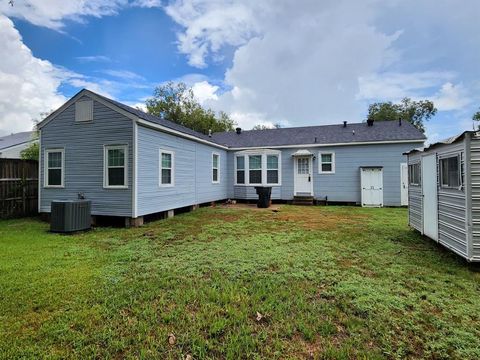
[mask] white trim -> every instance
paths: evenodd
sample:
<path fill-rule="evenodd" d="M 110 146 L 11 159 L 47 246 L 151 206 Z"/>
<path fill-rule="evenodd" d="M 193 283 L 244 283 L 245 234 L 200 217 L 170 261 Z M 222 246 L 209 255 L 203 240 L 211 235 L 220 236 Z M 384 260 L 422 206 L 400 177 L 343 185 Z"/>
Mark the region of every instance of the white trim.
<path fill-rule="evenodd" d="M 220 164 L 221 158 L 220 154 L 216 152 L 212 152 L 211 163 L 211 172 L 212 178 L 211 176 L 212 184 L 220 184 Z M 217 164 L 217 179 L 216 182 L 213 178 L 214 163 L 213 162 L 214 156 L 216 156 L 218 157 Z"/>
<path fill-rule="evenodd" d="M 335 174 L 335 167 L 336 169 L 335 162 L 335 152 L 331 151 L 327 151 L 329 152 L 319 152 L 318 157 L 318 173 L 321 174 Z M 322 155 L 331 155 L 331 163 L 327 163 L 327 161 L 325 164 L 331 164 L 331 171 L 324 171 L 322 170 L 322 166 L 324 163 L 322 161 Z"/>
<path fill-rule="evenodd" d="M 191 135 L 172 129 L 165 126 L 154 123 L 138 118 L 134 120 L 140 125 L 158 130 L 181 137 L 195 141 L 201 143 L 207 144 L 211 146 L 227 150 L 230 149 L 226 146 L 221 145 L 205 140 L 204 140 L 195 136 Z"/>
<path fill-rule="evenodd" d="M 314 172 L 313 167 L 313 156 L 300 156 L 296 157 L 292 157 L 294 161 L 294 196 L 302 192 L 297 192 L 297 180 L 296 180 L 298 173 L 297 168 L 298 170 L 297 160 L 300 158 L 307 158 L 309 159 L 310 177 L 311 177 L 310 182 L 310 196 L 314 196 L 314 191 L 313 184 L 314 180 L 313 176 Z"/>
<path fill-rule="evenodd" d="M 65 149 L 63 148 L 50 148 L 44 150 L 44 188 L 64 188 L 65 162 Z M 62 162 L 60 170 L 61 170 L 61 184 L 59 185 L 49 185 L 48 180 L 48 169 L 49 171 L 48 162 L 48 154 L 51 153 L 56 153 L 59 152 L 63 155 L 61 160 Z M 59 168 L 54 168 L 57 169 Z"/>
<path fill-rule="evenodd" d="M 133 189 L 132 194 L 132 217 L 136 219 L 138 212 L 138 206 L 137 195 L 138 191 L 137 186 L 137 176 L 138 176 L 137 172 L 138 166 L 138 131 L 136 122 L 132 122 L 133 124 L 133 153 L 132 168 L 133 172 L 132 181 L 132 185 Z"/>
<path fill-rule="evenodd" d="M 175 185 L 175 155 L 174 151 L 172 151 L 160 148 L 159 151 L 159 183 L 158 181 L 159 187 L 174 187 Z M 172 155 L 171 156 L 171 168 L 170 166 L 171 174 L 171 183 L 162 184 L 162 170 L 163 169 L 162 162 L 162 155 L 163 153 Z"/>
<path fill-rule="evenodd" d="M 246 164 L 245 155 L 243 154 L 235 154 L 234 157 L 234 186 L 246 186 L 247 184 L 247 174 L 246 169 L 247 165 Z M 242 184 L 237 183 L 237 172 L 239 169 L 237 167 L 237 158 L 239 157 L 243 157 L 244 161 L 244 168 L 239 170 L 241 170 L 244 171 L 244 183 Z"/>
<path fill-rule="evenodd" d="M 40 214 L 41 206 L 41 188 L 42 190 L 41 182 L 42 158 L 41 138 L 41 130 L 38 130 L 39 138 L 38 137 L 39 149 L 39 153 L 38 172 L 38 211 Z"/>
<path fill-rule="evenodd" d="M 281 151 L 276 150 L 264 149 L 258 150 L 247 150 L 234 153 L 234 186 L 282 186 L 282 155 Z M 249 176 L 250 169 L 249 162 L 249 156 L 261 156 L 261 168 L 255 170 L 261 170 L 262 175 L 262 183 L 250 183 Z M 278 157 L 278 183 L 267 183 L 267 156 L 273 155 Z M 244 167 L 243 171 L 245 172 L 245 183 L 241 184 L 237 183 L 237 157 L 244 157 Z"/>
<path fill-rule="evenodd" d="M 104 160 L 103 183 L 103 188 L 108 189 L 128 189 L 128 164 L 129 160 L 128 153 L 128 145 L 126 144 L 121 145 L 117 145 L 111 144 L 113 145 L 104 145 Z M 108 185 L 108 150 L 114 150 L 116 149 L 123 149 L 125 158 L 124 159 L 124 185 Z"/>
<path fill-rule="evenodd" d="M 462 161 L 461 152 L 462 151 L 448 154 L 443 154 L 438 156 L 438 161 L 437 163 L 439 175 L 439 187 L 443 189 L 445 189 L 462 190 L 463 186 L 462 177 Z M 458 166 L 458 179 L 459 185 L 458 187 L 452 186 L 445 184 L 443 184 L 443 174 L 442 161 L 445 160 L 450 159 L 453 158 L 457 158 Z"/>
<path fill-rule="evenodd" d="M 382 141 L 356 142 L 339 143 L 323 144 L 302 144 L 288 145 L 268 146 L 246 147 L 239 147 L 235 148 L 235 147 L 228 148 L 228 150 L 235 151 L 245 150 L 245 151 L 253 149 L 279 149 L 290 148 L 309 147 L 313 148 L 324 147 L 340 146 L 361 145 L 389 144 L 412 143 L 424 143 L 425 139 L 423 140 L 404 140 Z"/>

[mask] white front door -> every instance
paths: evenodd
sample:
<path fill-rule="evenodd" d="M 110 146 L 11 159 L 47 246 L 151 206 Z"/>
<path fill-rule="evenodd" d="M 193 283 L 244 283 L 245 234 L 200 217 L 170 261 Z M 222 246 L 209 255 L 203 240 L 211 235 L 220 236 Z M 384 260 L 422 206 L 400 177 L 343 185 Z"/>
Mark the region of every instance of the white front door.
<path fill-rule="evenodd" d="M 313 190 L 312 167 L 312 156 L 296 157 L 294 159 L 295 163 L 294 170 L 295 171 L 294 182 L 295 195 L 302 195 L 313 196 Z"/>
<path fill-rule="evenodd" d="M 400 188 L 401 194 L 401 206 L 407 206 L 408 204 L 408 164 L 406 163 L 401 163 L 401 190 Z"/>
<path fill-rule="evenodd" d="M 383 168 L 361 168 L 361 186 L 362 206 L 367 207 L 383 207 Z"/>
<path fill-rule="evenodd" d="M 437 195 L 437 183 L 436 154 L 422 157 L 422 170 L 421 175 L 423 198 L 423 233 L 434 240 L 438 241 L 438 218 Z"/>

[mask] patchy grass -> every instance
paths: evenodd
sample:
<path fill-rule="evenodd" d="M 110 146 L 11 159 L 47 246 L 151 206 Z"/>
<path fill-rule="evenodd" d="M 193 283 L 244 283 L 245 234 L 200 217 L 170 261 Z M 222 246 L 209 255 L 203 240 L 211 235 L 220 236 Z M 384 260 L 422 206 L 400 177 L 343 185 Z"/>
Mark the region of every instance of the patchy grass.
<path fill-rule="evenodd" d="M 407 228 L 405 209 L 365 209 L 353 207 L 305 207 L 281 206 L 278 212 L 241 209 L 206 208 L 170 219 L 151 223 L 139 229 L 118 229 L 100 228 L 90 232 L 67 236 L 48 233 L 48 225 L 32 219 L 0 221 L 0 358 L 185 358 L 189 353 L 194 359 L 209 358 L 473 358 L 480 358 L 480 275 L 476 266 L 466 264 L 461 259 Z M 169 333 L 175 336 L 174 344 L 168 344 Z"/>

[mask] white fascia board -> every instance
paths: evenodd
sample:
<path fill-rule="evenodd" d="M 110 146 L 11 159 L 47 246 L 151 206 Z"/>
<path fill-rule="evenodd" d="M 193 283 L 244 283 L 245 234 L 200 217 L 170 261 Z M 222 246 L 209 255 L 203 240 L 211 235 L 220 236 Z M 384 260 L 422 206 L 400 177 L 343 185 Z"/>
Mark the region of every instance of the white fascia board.
<path fill-rule="evenodd" d="M 329 147 L 340 146 L 365 145 L 390 144 L 413 143 L 422 143 L 426 140 L 394 140 L 392 141 L 380 141 L 358 142 L 339 143 L 323 144 L 307 144 L 285 145 L 269 146 L 247 147 L 239 147 L 235 148 L 235 147 L 228 148 L 228 150 L 236 151 L 254 149 L 271 149 L 294 148 L 304 147 L 309 148 Z"/>
<path fill-rule="evenodd" d="M 159 124 L 154 123 L 141 119 L 137 118 L 136 121 L 139 125 L 157 130 L 177 136 L 201 143 L 207 144 L 208 145 L 226 150 L 228 150 L 228 147 L 218 144 L 199 138 L 195 136 L 184 133 L 167 127 Z"/>

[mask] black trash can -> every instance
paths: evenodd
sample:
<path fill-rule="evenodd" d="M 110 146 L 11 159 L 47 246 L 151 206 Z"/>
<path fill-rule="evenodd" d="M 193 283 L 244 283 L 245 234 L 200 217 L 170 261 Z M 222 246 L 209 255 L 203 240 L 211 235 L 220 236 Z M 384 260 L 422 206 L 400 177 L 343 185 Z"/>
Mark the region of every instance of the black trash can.
<path fill-rule="evenodd" d="M 258 209 L 259 208 L 268 208 L 270 205 L 271 191 L 272 187 L 255 187 L 256 191 L 256 192 L 259 197 L 257 204 Z"/>

